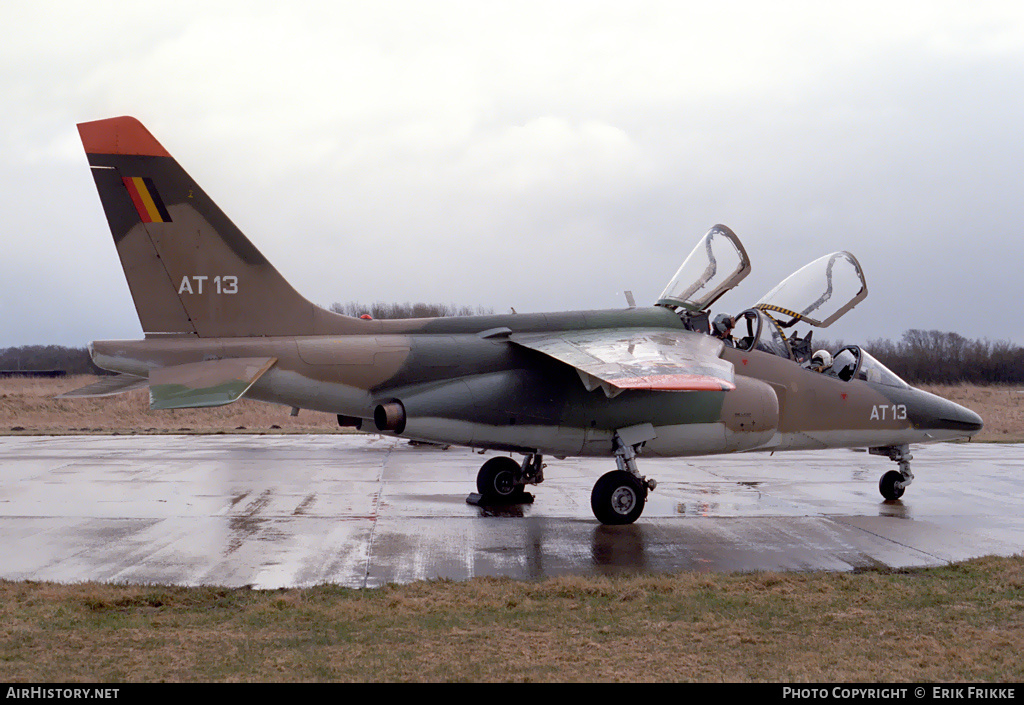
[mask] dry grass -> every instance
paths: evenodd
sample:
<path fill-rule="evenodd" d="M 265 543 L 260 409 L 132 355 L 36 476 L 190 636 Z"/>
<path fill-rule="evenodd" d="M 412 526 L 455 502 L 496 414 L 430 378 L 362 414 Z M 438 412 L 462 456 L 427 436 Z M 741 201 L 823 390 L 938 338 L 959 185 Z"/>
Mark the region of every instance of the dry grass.
<path fill-rule="evenodd" d="M 829 573 L 685 574 L 604 578 L 561 577 L 533 583 L 498 579 L 421 583 L 361 591 L 330 587 L 276 591 L 0 583 L 0 681 L 452 681 L 585 681 L 1020 682 L 1024 674 L 1019 648 L 1024 640 L 1024 557 L 980 559 L 959 565 L 905 572 Z"/>
<path fill-rule="evenodd" d="M 349 431 L 339 428 L 335 415 L 304 410 L 296 417 L 291 417 L 289 407 L 245 400 L 217 408 L 155 411 L 149 409 L 148 391 L 144 389 L 114 396 L 88 399 L 53 399 L 56 395 L 90 384 L 98 379 L 91 376 L 74 376 L 61 379 L 35 379 L 13 378 L 0 379 L 0 434 L 39 434 L 52 435 L 126 433 L 336 433 Z"/>

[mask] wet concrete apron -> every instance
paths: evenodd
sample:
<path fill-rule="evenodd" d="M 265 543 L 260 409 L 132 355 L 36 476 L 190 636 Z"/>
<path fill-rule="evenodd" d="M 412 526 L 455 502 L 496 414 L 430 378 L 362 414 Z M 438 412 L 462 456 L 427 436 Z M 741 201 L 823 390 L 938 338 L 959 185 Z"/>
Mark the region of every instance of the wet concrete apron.
<path fill-rule="evenodd" d="M 1012 555 L 1024 551 L 1024 445 L 946 444 L 913 447 L 915 481 L 900 501 L 886 503 L 878 493 L 878 478 L 896 465 L 883 458 L 848 450 L 665 459 L 639 458 L 641 472 L 659 481 L 638 523 L 607 528 L 590 513 L 590 491 L 598 476 L 614 468 L 613 459 L 550 459 L 534 503 L 489 509 L 465 503 L 480 465 L 491 456 L 453 447 L 447 450 L 372 435 L 150 436 L 0 437 L 0 579 L 274 587 L 334 583 L 359 587 L 443 577 L 459 580 L 484 575 L 531 579 L 564 574 L 595 575 L 627 571 L 848 570 L 876 566 L 901 567 L 936 565 L 987 554 Z"/>

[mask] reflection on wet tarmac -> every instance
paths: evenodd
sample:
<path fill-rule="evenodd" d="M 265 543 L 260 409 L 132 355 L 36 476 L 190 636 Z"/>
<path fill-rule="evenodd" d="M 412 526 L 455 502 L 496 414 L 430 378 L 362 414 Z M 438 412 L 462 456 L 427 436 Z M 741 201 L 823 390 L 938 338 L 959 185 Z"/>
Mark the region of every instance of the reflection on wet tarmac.
<path fill-rule="evenodd" d="M 238 585 L 267 588 L 328 582 L 361 587 L 424 579 L 499 576 L 532 579 L 568 574 L 599 575 L 635 571 L 716 570 L 855 570 L 873 566 L 903 567 L 940 564 L 986 554 L 1016 555 L 1024 543 L 1024 446 L 971 444 L 914 447 L 915 479 L 901 500 L 885 502 L 878 493 L 878 478 L 892 466 L 886 459 L 845 451 L 675 459 L 639 458 L 643 473 L 659 480 L 637 525 L 601 526 L 590 513 L 590 491 L 596 479 L 614 464 L 602 459 L 551 460 L 532 503 L 481 507 L 465 502 L 485 455 L 456 448 L 416 447 L 387 437 L 353 436 L 66 437 L 0 437 L 0 577 L 8 579 Z"/>
<path fill-rule="evenodd" d="M 648 569 L 644 536 L 644 526 L 636 524 L 621 526 L 609 526 L 597 524 L 592 532 L 591 554 L 594 564 L 600 569 L 643 571 Z"/>
<path fill-rule="evenodd" d="M 879 516 L 884 516 L 905 519 L 911 518 L 911 513 L 909 507 L 905 505 L 901 499 L 895 500 L 883 500 L 879 505 Z"/>
<path fill-rule="evenodd" d="M 502 517 L 507 518 L 521 518 L 525 516 L 523 504 L 509 504 L 505 505 L 496 505 L 478 506 L 480 518 Z"/>

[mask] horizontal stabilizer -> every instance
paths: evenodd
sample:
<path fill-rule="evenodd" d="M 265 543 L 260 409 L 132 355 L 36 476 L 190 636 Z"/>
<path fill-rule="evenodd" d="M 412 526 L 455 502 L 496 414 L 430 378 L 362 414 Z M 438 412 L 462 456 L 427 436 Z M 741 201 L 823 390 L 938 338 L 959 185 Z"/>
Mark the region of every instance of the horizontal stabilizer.
<path fill-rule="evenodd" d="M 601 387 L 610 398 L 627 389 L 666 391 L 727 391 L 735 389 L 733 365 L 720 357 L 724 345 L 720 340 L 687 331 L 655 330 L 622 328 L 584 331 L 514 334 L 510 337 L 513 343 L 538 351 L 576 368 L 588 391 Z"/>
<path fill-rule="evenodd" d="M 125 374 L 100 377 L 99 381 L 81 388 L 69 391 L 56 396 L 55 398 L 80 398 L 103 397 L 115 395 L 146 387 L 150 383 L 147 378 Z"/>
<path fill-rule="evenodd" d="M 259 378 L 276 363 L 277 358 L 238 358 L 215 360 L 154 369 L 150 373 L 150 409 L 200 408 L 226 405 L 240 399 Z"/>

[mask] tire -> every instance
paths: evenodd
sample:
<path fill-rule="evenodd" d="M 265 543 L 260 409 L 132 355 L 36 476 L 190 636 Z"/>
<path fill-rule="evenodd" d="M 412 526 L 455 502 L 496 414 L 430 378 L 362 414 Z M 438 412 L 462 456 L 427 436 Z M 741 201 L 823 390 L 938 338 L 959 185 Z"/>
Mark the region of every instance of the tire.
<path fill-rule="evenodd" d="M 478 472 L 477 481 L 477 489 L 484 503 L 508 503 L 516 501 L 523 496 L 524 485 L 516 484 L 515 480 L 520 470 L 520 464 L 510 457 L 501 456 L 492 458 L 485 462 Z"/>
<path fill-rule="evenodd" d="M 604 475 L 596 482 L 592 492 L 591 504 L 594 515 L 602 524 L 617 525 L 631 524 L 639 518 L 643 511 L 647 495 L 647 488 L 633 474 L 620 470 L 615 470 Z"/>
<path fill-rule="evenodd" d="M 898 500 L 904 493 L 905 489 L 902 485 L 897 488 L 897 483 L 903 481 L 903 475 L 897 471 L 888 471 L 882 477 L 879 482 L 879 491 L 886 500 Z"/>

